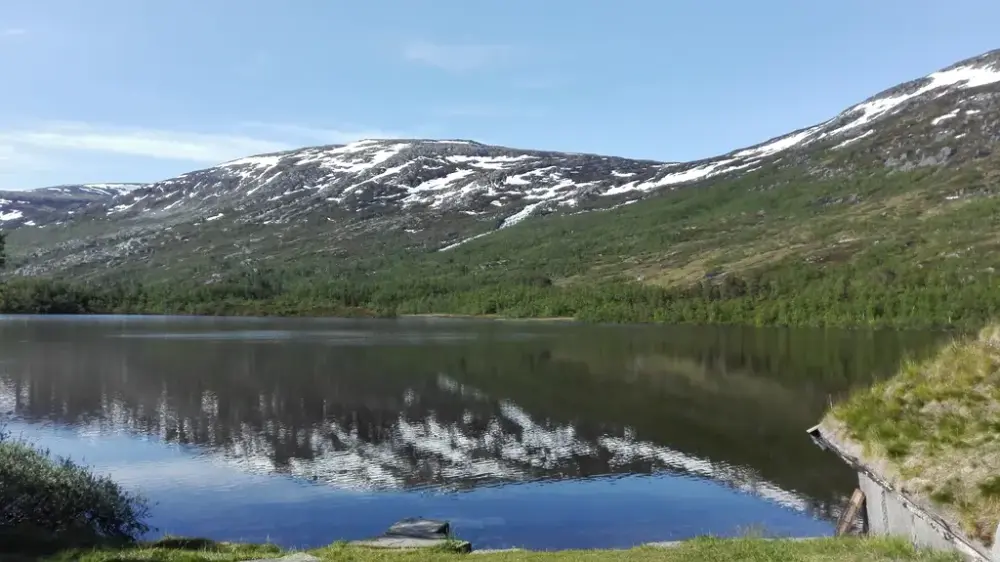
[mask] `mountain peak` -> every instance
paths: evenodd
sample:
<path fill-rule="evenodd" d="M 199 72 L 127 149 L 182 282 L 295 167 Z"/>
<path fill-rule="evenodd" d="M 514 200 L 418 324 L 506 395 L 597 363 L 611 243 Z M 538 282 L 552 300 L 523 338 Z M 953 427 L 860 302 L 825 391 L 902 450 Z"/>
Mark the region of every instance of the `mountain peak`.
<path fill-rule="evenodd" d="M 946 71 L 961 67 L 990 67 L 996 69 L 1000 69 L 1000 49 L 995 49 L 963 60 L 955 63 L 948 67 L 941 70 Z"/>
<path fill-rule="evenodd" d="M 282 232 L 310 225 L 324 225 L 317 233 L 336 244 L 360 236 L 378 236 L 395 231 L 413 234 L 428 232 L 418 247 L 425 249 L 446 249 L 541 214 L 590 212 L 636 202 L 654 193 L 745 176 L 753 189 L 771 189 L 776 170 L 793 177 L 848 177 L 857 172 L 897 171 L 923 167 L 956 167 L 990 156 L 1000 138 L 1000 49 L 973 57 L 884 91 L 850 107 L 826 121 L 722 155 L 691 162 L 663 162 L 598 155 L 511 148 L 462 139 L 371 139 L 248 156 L 148 185 L 94 184 L 48 188 L 0 198 L 0 223 L 4 228 L 67 221 L 67 227 L 90 220 L 110 226 L 116 245 L 125 239 L 142 241 L 120 246 L 130 251 L 147 244 L 163 244 L 168 231 L 180 225 L 198 226 L 208 223 L 223 230 L 249 224 Z M 47 219 L 28 217 L 33 208 L 48 208 Z M 70 190 L 76 198 L 69 208 L 64 205 Z"/>

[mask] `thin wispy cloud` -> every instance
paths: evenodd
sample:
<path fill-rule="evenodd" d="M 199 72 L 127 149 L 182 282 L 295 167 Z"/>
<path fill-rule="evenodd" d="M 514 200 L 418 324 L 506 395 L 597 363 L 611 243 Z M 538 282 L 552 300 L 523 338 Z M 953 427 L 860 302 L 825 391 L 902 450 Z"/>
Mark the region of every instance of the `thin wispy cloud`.
<path fill-rule="evenodd" d="M 25 35 L 28 33 L 26 29 L 20 28 L 7 28 L 3 29 L 0 29 L 0 37 L 12 37 Z"/>
<path fill-rule="evenodd" d="M 0 142 L 0 189 L 22 189 L 26 186 L 23 179 L 26 175 L 50 173 L 54 171 L 63 169 L 61 163 L 45 156 Z"/>
<path fill-rule="evenodd" d="M 409 136 L 405 133 L 394 131 L 387 131 L 379 129 L 353 128 L 340 129 L 304 126 L 297 124 L 249 121 L 240 123 L 241 128 L 300 140 L 307 144 L 342 144 L 364 139 L 402 138 Z"/>
<path fill-rule="evenodd" d="M 182 160 L 194 162 L 219 162 L 249 154 L 285 150 L 291 148 L 288 144 L 245 136 L 164 130 L 112 127 L 74 122 L 48 123 L 34 128 L 0 132 L 0 142 L 17 147 L 27 147 L 46 150 L 68 150 L 104 152 L 171 160 Z"/>
<path fill-rule="evenodd" d="M 515 56 L 515 50 L 512 46 L 495 44 L 443 44 L 424 41 L 414 41 L 403 46 L 402 54 L 404 59 L 414 63 L 421 64 L 453 72 L 471 71 L 507 62 Z"/>
<path fill-rule="evenodd" d="M 24 151 L 12 145 L 0 143 L 0 173 L 31 171 L 35 171 L 51 167 L 52 163 L 39 155 Z"/>
<path fill-rule="evenodd" d="M 157 159 L 213 164 L 255 154 L 288 150 L 311 144 L 335 144 L 367 138 L 376 138 L 383 136 L 374 131 L 351 132 L 328 129 L 315 129 L 293 125 L 257 123 L 245 123 L 243 129 L 258 129 L 259 135 L 243 133 L 212 133 L 157 129 L 120 127 L 78 122 L 43 123 L 33 127 L 0 131 L 0 145 L 25 154 L 42 151 L 86 151 L 145 157 Z"/>
<path fill-rule="evenodd" d="M 502 115 L 505 113 L 503 108 L 489 105 L 455 105 L 435 108 L 433 111 L 434 115 L 445 117 L 494 117 Z"/>
<path fill-rule="evenodd" d="M 548 90 L 557 88 L 566 85 L 564 80 L 565 79 L 553 76 L 547 77 L 538 77 L 520 80 L 515 82 L 513 85 L 521 89 L 530 90 Z"/>
<path fill-rule="evenodd" d="M 264 77 L 272 73 L 279 63 L 278 58 L 272 53 L 267 51 L 259 50 L 250 54 L 243 59 L 238 61 L 234 67 L 235 74 L 245 78 L 259 78 Z"/>
<path fill-rule="evenodd" d="M 432 111 L 435 116 L 453 118 L 503 118 L 526 117 L 537 117 L 545 114 L 541 109 L 521 106 L 513 107 L 483 104 L 484 105 L 472 104 L 470 105 L 461 105 L 445 106 L 434 108 Z"/>

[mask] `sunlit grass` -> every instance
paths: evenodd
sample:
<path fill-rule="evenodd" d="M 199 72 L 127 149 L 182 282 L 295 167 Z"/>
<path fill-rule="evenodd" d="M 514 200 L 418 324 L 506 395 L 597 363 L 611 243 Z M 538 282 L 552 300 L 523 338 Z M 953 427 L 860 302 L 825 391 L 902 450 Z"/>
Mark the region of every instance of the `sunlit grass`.
<path fill-rule="evenodd" d="M 904 541 L 890 539 L 828 538 L 809 540 L 771 540 L 756 538 L 723 539 L 699 538 L 668 548 L 643 547 L 624 550 L 585 550 L 542 552 L 538 551 L 514 551 L 476 554 L 470 560 L 490 562 L 536 561 L 541 562 L 643 562 L 647 561 L 680 562 L 765 562 L 818 562 L 958 561 L 956 554 L 915 549 Z M 176 544 L 168 546 L 158 544 L 132 549 L 65 553 L 51 560 L 78 560 L 82 562 L 155 562 L 237 561 L 286 555 L 275 546 L 241 545 L 226 543 L 208 543 L 184 548 Z M 325 561 L 378 562 L 382 561 L 423 562 L 469 559 L 469 555 L 458 554 L 441 549 L 401 552 L 355 548 L 339 544 L 307 552 Z"/>
<path fill-rule="evenodd" d="M 947 515 L 953 515 L 970 536 L 991 545 L 1000 514 L 1000 323 L 983 328 L 977 338 L 961 338 L 942 348 L 938 354 L 923 361 L 905 363 L 895 377 L 856 394 L 833 408 L 824 423 L 836 428 L 841 425 L 848 438 L 862 445 L 865 457 L 885 460 L 899 486 L 906 491 L 929 499 Z"/>

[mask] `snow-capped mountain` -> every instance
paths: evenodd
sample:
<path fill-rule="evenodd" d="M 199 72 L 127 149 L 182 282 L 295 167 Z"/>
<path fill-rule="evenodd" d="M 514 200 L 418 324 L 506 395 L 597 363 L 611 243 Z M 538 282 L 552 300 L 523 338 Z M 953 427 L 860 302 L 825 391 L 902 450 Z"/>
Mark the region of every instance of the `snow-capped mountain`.
<path fill-rule="evenodd" d="M 788 152 L 820 149 L 839 150 L 865 139 L 875 146 L 896 140 L 894 128 L 882 127 L 897 118 L 910 116 L 914 111 L 929 118 L 928 141 L 940 137 L 955 139 L 968 129 L 979 133 L 990 126 L 1000 77 L 1000 50 L 959 64 L 889 90 L 852 107 L 824 123 L 718 157 L 687 163 L 667 163 L 602 156 L 512 149 L 459 140 L 365 140 L 342 146 L 312 147 L 288 152 L 251 156 L 154 184 L 151 189 L 125 198 L 112 212 L 126 216 L 142 213 L 178 212 L 239 217 L 241 221 L 271 223 L 292 220 L 298 215 L 317 209 L 330 213 L 398 209 L 454 210 L 494 215 L 497 219 L 511 222 L 544 209 L 571 208 L 586 202 L 605 206 L 601 199 L 638 197 L 647 192 L 758 169 Z M 914 161 L 911 165 L 941 164 L 956 154 L 957 146 L 939 159 L 936 153 Z M 907 143 L 900 155 L 884 145 L 887 157 L 898 156 L 931 143 Z"/>
<path fill-rule="evenodd" d="M 649 180 L 661 174 L 661 163 L 602 156 L 521 150 L 464 141 L 415 140 L 364 140 L 349 144 L 317 147 L 243 158 L 153 184 L 150 188 L 133 194 L 108 212 L 118 216 L 198 214 L 204 217 L 229 216 L 245 222 L 282 223 L 316 210 L 332 214 L 414 209 L 484 213 L 546 203 L 571 207 L 586 198 L 623 192 L 615 189 L 631 181 Z"/>
<path fill-rule="evenodd" d="M 680 187 L 742 176 L 761 170 L 760 183 L 768 182 L 768 170 L 795 169 L 806 176 L 829 177 L 861 170 L 906 170 L 915 168 L 956 166 L 991 155 L 1000 139 L 1000 50 L 987 53 L 887 90 L 845 110 L 828 121 L 713 158 L 683 163 L 658 162 L 595 155 L 513 149 L 462 140 L 365 140 L 345 145 L 316 147 L 247 157 L 151 184 L 113 192 L 69 217 L 47 216 L 67 229 L 84 222 L 102 224 L 109 242 L 134 253 L 158 243 L 167 229 L 212 223 L 214 229 L 271 228 L 277 232 L 310 224 L 333 242 L 349 237 L 394 231 L 423 234 L 421 249 L 446 249 L 536 215 L 610 208 Z M 75 256 L 70 263 L 41 247 L 33 253 L 50 269 L 90 262 L 91 258 Z M 9 217 L 28 211 L 23 207 L 0 208 Z M 92 257 L 102 262 L 123 254 L 102 252 Z M 6 220 L 5 229 L 29 223 Z M 197 232 L 184 239 L 196 242 Z"/>
<path fill-rule="evenodd" d="M 924 141 L 919 143 L 908 142 L 906 148 L 917 149 L 927 141 L 950 139 L 957 141 L 971 132 L 983 132 L 986 128 L 995 129 L 1000 85 L 1000 49 L 959 63 L 942 70 L 884 91 L 844 111 L 835 117 L 818 125 L 797 131 L 750 148 L 732 153 L 729 157 L 734 159 L 761 158 L 791 150 L 820 147 L 838 150 L 869 137 L 869 145 L 891 144 L 899 132 L 895 126 L 900 124 L 921 125 L 923 130 L 911 132 L 931 135 L 913 140 Z M 945 163 L 946 157 L 922 163 L 928 165 Z M 995 142 L 995 137 L 988 140 Z"/>
<path fill-rule="evenodd" d="M 42 225 L 64 219 L 67 215 L 71 215 L 89 205 L 104 202 L 144 186 L 146 184 L 80 184 L 48 187 L 23 191 L 0 191 L 0 228 L 9 229 L 21 226 L 33 226 Z"/>
<path fill-rule="evenodd" d="M 149 184 L 139 183 L 96 183 L 92 184 L 66 185 L 47 187 L 32 190 L 33 193 L 62 194 L 72 196 L 84 196 L 111 197 L 126 194 L 132 191 L 146 187 Z"/>

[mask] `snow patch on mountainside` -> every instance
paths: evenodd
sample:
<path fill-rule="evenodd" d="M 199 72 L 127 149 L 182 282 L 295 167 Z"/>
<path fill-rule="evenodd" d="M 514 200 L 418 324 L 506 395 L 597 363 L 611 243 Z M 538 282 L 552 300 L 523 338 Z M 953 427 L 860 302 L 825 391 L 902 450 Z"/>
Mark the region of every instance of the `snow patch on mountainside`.
<path fill-rule="evenodd" d="M 757 159 L 778 154 L 787 150 L 832 137 L 843 135 L 893 113 L 900 109 L 909 101 L 939 90 L 938 96 L 946 94 L 954 88 L 964 89 L 975 88 L 1000 82 L 1000 69 L 995 61 L 989 64 L 971 63 L 933 73 L 915 82 L 923 84 L 909 92 L 879 95 L 846 110 L 837 117 L 819 125 L 771 140 L 765 144 L 741 150 L 732 154 L 732 158 L 750 158 Z M 957 107 L 954 112 L 935 119 L 931 124 L 936 125 L 959 114 Z M 873 130 L 838 144 L 835 148 L 841 148 L 849 143 L 874 133 Z M 842 124 L 831 129 L 830 125 L 838 122 Z"/>
<path fill-rule="evenodd" d="M 831 148 L 833 150 L 837 150 L 843 148 L 860 140 L 869 136 L 873 135 L 875 131 L 871 129 L 855 137 L 849 138 L 844 141 L 839 143 Z"/>
<path fill-rule="evenodd" d="M 743 150 L 732 155 L 736 158 L 760 158 L 776 154 L 800 144 L 806 140 L 818 130 L 822 127 L 817 126 L 790 135 L 773 140 L 763 145 Z"/>
<path fill-rule="evenodd" d="M 148 184 L 116 184 L 103 183 L 99 184 L 85 184 L 81 186 L 84 189 L 98 194 L 117 195 L 128 193 L 146 187 Z"/>
<path fill-rule="evenodd" d="M 496 229 L 467 238 L 439 249 L 438 251 L 447 251 L 458 247 L 473 240 L 478 239 L 502 229 L 515 225 L 529 217 L 543 202 L 537 202 L 528 205 L 518 212 L 504 219 Z"/>
<path fill-rule="evenodd" d="M 931 74 L 925 80 L 926 84 L 911 92 L 873 99 L 857 105 L 844 112 L 843 115 L 858 115 L 855 119 L 838 128 L 823 134 L 824 137 L 837 135 L 864 125 L 895 110 L 911 99 L 921 96 L 935 90 L 939 90 L 957 85 L 961 88 L 973 88 L 1000 82 L 1000 71 L 992 66 L 961 66 Z"/>
<path fill-rule="evenodd" d="M 29 191 L 33 193 L 56 193 L 68 195 L 86 195 L 107 196 L 111 197 L 126 194 L 147 187 L 149 184 L 107 183 L 96 183 L 92 184 L 65 185 L 41 188 Z"/>
<path fill-rule="evenodd" d="M 512 226 L 522 221 L 531 215 L 534 211 L 541 203 L 532 203 L 523 208 L 522 210 L 506 218 L 501 225 L 500 228 L 504 228 Z"/>
<path fill-rule="evenodd" d="M 950 112 L 940 116 L 932 120 L 931 124 L 935 126 L 940 124 L 959 115 L 960 111 L 961 111 L 959 107 Z"/>

